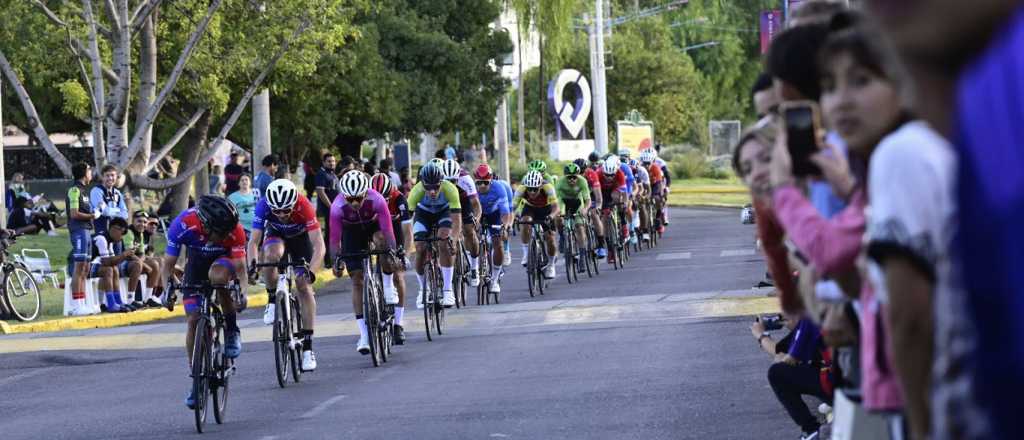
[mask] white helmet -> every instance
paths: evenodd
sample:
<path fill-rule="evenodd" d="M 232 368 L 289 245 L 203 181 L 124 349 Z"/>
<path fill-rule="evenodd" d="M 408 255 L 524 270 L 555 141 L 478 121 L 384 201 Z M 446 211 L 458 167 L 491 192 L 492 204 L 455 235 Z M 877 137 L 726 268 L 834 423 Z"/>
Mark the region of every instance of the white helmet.
<path fill-rule="evenodd" d="M 641 152 L 639 158 L 642 163 L 649 163 L 653 162 L 656 157 L 656 152 L 652 149 L 646 149 Z"/>
<path fill-rule="evenodd" d="M 452 159 L 449 159 L 444 161 L 441 167 L 442 173 L 446 180 L 454 180 L 459 178 L 461 169 L 460 165 L 457 161 Z"/>
<path fill-rule="evenodd" d="M 602 166 L 603 173 L 610 175 L 615 174 L 620 168 L 620 163 L 618 157 L 614 156 L 611 156 L 605 160 Z"/>
<path fill-rule="evenodd" d="M 339 192 L 345 197 L 361 197 L 365 195 L 370 185 L 370 181 L 366 174 L 361 171 L 356 170 L 352 170 L 345 173 L 341 178 L 338 183 Z"/>
<path fill-rule="evenodd" d="M 275 179 L 268 185 L 264 195 L 268 206 L 273 210 L 281 210 L 293 208 L 298 198 L 298 192 L 294 183 L 287 179 Z"/>
<path fill-rule="evenodd" d="M 538 171 L 528 171 L 525 175 L 522 181 L 523 185 L 529 188 L 536 188 L 542 186 L 544 182 L 544 178 L 542 174 Z"/>

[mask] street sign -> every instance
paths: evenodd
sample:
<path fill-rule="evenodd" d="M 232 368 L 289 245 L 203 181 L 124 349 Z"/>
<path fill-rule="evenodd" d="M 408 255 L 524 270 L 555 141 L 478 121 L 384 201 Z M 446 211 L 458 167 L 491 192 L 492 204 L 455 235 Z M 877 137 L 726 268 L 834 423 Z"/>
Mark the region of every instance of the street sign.
<path fill-rule="evenodd" d="M 637 110 L 633 108 L 623 119 L 616 122 L 617 136 L 617 147 L 619 152 L 628 151 L 632 154 L 637 152 L 646 148 L 652 148 L 654 145 L 654 127 L 653 122 L 646 120 L 642 114 Z"/>

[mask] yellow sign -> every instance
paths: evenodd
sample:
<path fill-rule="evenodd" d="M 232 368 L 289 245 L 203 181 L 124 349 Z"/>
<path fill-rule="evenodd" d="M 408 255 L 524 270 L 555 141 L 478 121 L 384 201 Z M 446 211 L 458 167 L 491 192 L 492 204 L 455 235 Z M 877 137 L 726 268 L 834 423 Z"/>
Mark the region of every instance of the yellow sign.
<path fill-rule="evenodd" d="M 646 124 L 642 124 L 634 125 L 626 121 L 617 121 L 617 141 L 618 151 L 629 150 L 631 154 L 635 157 L 640 150 L 653 147 L 654 131 L 652 125 Z"/>

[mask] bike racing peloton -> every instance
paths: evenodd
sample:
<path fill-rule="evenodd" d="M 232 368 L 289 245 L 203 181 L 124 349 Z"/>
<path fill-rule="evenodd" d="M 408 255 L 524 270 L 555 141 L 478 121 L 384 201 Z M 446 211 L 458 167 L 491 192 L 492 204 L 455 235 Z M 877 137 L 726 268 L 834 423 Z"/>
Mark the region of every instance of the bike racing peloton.
<path fill-rule="evenodd" d="M 312 284 L 315 278 L 314 273 L 322 267 L 325 254 L 325 249 L 321 226 L 318 221 L 312 203 L 304 196 L 299 193 L 294 183 L 287 179 L 276 179 L 269 184 L 264 195 L 258 201 L 255 209 L 251 239 L 248 245 L 248 255 L 254 260 L 258 254 L 260 263 L 276 263 L 286 256 L 292 262 L 306 261 L 309 269 L 296 267 L 296 289 L 302 312 L 301 331 L 303 335 L 301 368 L 305 371 L 316 370 L 317 363 L 312 347 L 316 306 Z M 262 319 L 265 325 L 274 324 L 278 274 L 277 267 L 264 267 L 263 275 L 269 300 Z"/>
<path fill-rule="evenodd" d="M 222 197 L 207 195 L 200 198 L 194 207 L 184 211 L 173 220 L 167 230 L 167 245 L 161 273 L 164 285 L 168 285 L 168 279 L 172 274 L 183 249 L 187 249 L 187 261 L 184 271 L 184 284 L 198 284 L 208 280 L 211 284 L 226 284 L 234 280 L 238 281 L 243 295 L 242 304 L 247 286 L 246 267 L 246 239 L 244 230 L 238 220 L 238 214 L 233 205 Z M 237 358 L 241 352 L 241 342 L 235 303 L 229 291 L 221 289 L 216 293 L 225 321 L 224 355 L 229 358 Z M 190 366 L 195 330 L 204 297 L 196 292 L 186 292 L 182 299 L 188 319 L 185 346 Z M 168 309 L 173 309 L 175 297 L 169 288 L 162 301 Z M 190 385 L 185 405 L 192 409 L 195 405 L 196 397 Z"/>
<path fill-rule="evenodd" d="M 390 213 L 387 202 L 381 194 L 370 188 L 370 179 L 364 172 L 352 169 L 342 176 L 338 183 L 339 192 L 330 209 L 329 244 L 332 255 L 350 254 L 368 251 L 371 239 L 377 249 L 398 250 Z M 334 275 L 339 278 L 347 267 L 352 281 L 352 305 L 360 335 L 356 350 L 363 355 L 370 354 L 368 331 L 362 314 L 363 304 L 363 259 L 344 257 L 334 267 Z M 398 263 L 388 256 L 381 259 L 382 283 L 386 304 L 397 304 L 399 299 L 397 292 L 394 288 L 394 274 Z M 404 341 L 404 330 L 400 325 L 403 310 L 396 306 L 395 315 L 395 339 Z"/>
<path fill-rule="evenodd" d="M 553 186 L 545 181 L 540 171 L 528 171 L 522 181 L 522 185 L 517 189 L 513 201 L 513 205 L 519 207 L 517 214 L 521 222 L 532 222 L 541 224 L 542 229 L 545 233 L 546 250 L 549 257 L 548 265 L 544 269 L 544 277 L 552 280 L 555 276 L 555 258 L 556 254 L 555 235 L 549 222 L 559 215 L 559 209 L 557 197 Z M 531 235 L 531 225 L 523 223 L 521 227 L 521 233 L 523 256 L 521 263 L 525 268 L 528 261 L 528 252 Z"/>
<path fill-rule="evenodd" d="M 453 251 L 451 231 L 462 229 L 461 205 L 458 190 L 455 185 L 443 178 L 443 170 L 432 160 L 420 170 L 418 182 L 410 191 L 407 200 L 409 209 L 414 211 L 414 237 L 416 249 L 416 275 L 419 286 L 417 300 L 417 307 L 422 308 L 426 291 L 425 264 L 426 239 L 430 238 L 431 231 L 436 229 L 438 238 L 445 240 L 447 244 L 438 246 L 440 269 L 443 280 L 443 291 L 442 306 L 449 307 L 456 305 L 452 281 L 454 271 L 452 249 Z"/>
<path fill-rule="evenodd" d="M 460 204 L 463 208 L 461 213 L 462 221 L 462 231 L 463 243 L 469 252 L 470 272 L 470 285 L 476 288 L 479 284 L 479 238 L 476 233 L 481 214 L 481 207 L 474 181 L 455 159 L 447 159 L 442 166 L 442 172 L 446 180 L 456 185 L 459 193 Z"/>
<path fill-rule="evenodd" d="M 500 293 L 500 272 L 507 253 L 504 247 L 507 226 L 512 222 L 511 209 L 511 201 L 504 189 L 499 186 L 492 170 L 487 164 L 480 164 L 473 174 L 482 211 L 481 223 L 491 231 L 492 248 L 493 256 L 491 268 L 491 283 L 488 288 L 491 293 Z"/>

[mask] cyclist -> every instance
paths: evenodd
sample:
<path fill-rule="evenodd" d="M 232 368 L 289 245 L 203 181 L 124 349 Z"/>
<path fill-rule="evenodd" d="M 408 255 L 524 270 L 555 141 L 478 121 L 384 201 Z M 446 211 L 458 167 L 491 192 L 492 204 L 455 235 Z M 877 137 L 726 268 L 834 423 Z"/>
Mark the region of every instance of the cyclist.
<path fill-rule="evenodd" d="M 368 251 L 371 240 L 376 248 L 398 250 L 388 203 L 381 194 L 370 188 L 370 179 L 363 171 L 349 170 L 339 180 L 339 194 L 334 200 L 330 209 L 330 233 L 329 242 L 332 255 L 349 254 Z M 342 258 L 339 264 L 334 266 L 334 275 L 340 277 L 345 269 L 349 271 L 352 282 L 352 305 L 360 335 L 357 345 L 357 351 L 363 355 L 370 354 L 368 331 L 362 314 L 363 304 L 363 260 L 359 258 Z M 381 259 L 382 283 L 386 302 L 398 303 L 397 294 L 394 294 L 393 276 L 398 262 L 388 257 Z M 401 331 L 404 342 L 404 330 L 396 329 Z"/>
<path fill-rule="evenodd" d="M 382 173 L 377 173 L 371 179 L 371 188 L 382 196 L 388 204 L 388 209 L 391 216 L 392 228 L 400 254 L 404 253 L 405 234 L 403 230 L 404 224 L 411 222 L 411 214 L 408 210 L 406 198 L 394 185 L 389 175 Z M 394 336 L 396 345 L 403 345 L 405 340 L 404 328 L 402 322 L 404 312 L 406 288 L 404 278 L 405 268 L 404 255 L 400 255 L 396 265 L 394 273 L 387 276 L 393 279 L 392 283 L 393 287 L 385 292 L 385 303 L 390 304 L 395 304 Z"/>
<path fill-rule="evenodd" d="M 636 239 L 632 227 L 634 214 L 633 207 L 634 196 L 636 195 L 636 181 L 634 173 L 628 164 L 630 157 L 630 150 L 623 149 L 616 158 L 620 168 L 623 172 L 626 178 L 627 187 L 626 192 L 627 200 L 625 201 L 624 212 L 625 217 L 622 222 L 627 228 L 630 243 L 635 245 Z"/>
<path fill-rule="evenodd" d="M 587 159 L 580 158 L 573 162 L 583 171 L 583 175 L 590 187 L 591 207 L 589 213 L 596 237 L 596 253 L 598 258 L 602 259 L 606 257 L 604 230 L 597 207 L 603 206 L 602 192 L 599 178 L 600 176 L 599 167 L 595 167 L 589 166 Z M 599 159 L 594 152 L 592 155 L 595 159 Z"/>
<path fill-rule="evenodd" d="M 544 269 L 544 277 L 552 280 L 555 276 L 555 257 L 556 253 L 555 236 L 549 220 L 559 217 L 559 209 L 558 200 L 553 186 L 545 181 L 542 174 L 537 170 L 527 172 L 522 181 L 522 185 L 516 191 L 512 205 L 519 207 L 517 214 L 521 222 L 533 222 L 540 223 L 545 234 L 549 263 Z M 527 224 L 521 224 L 521 233 L 523 256 L 521 263 L 525 268 L 528 262 L 528 252 L 531 235 L 531 226 Z"/>
<path fill-rule="evenodd" d="M 500 178 L 494 174 L 492 169 L 493 178 L 491 185 L 503 191 L 506 197 L 509 215 L 506 222 L 503 226 L 505 230 L 503 236 L 503 258 L 501 265 L 506 267 L 511 265 L 511 255 L 509 233 L 513 227 L 514 219 L 511 214 L 515 209 L 513 202 L 515 192 L 512 188 L 508 181 Z"/>
<path fill-rule="evenodd" d="M 246 241 L 245 232 L 238 219 L 238 214 L 233 205 L 223 197 L 207 195 L 200 198 L 194 208 L 187 209 L 173 220 L 167 230 L 167 245 L 161 271 L 163 285 L 167 285 L 168 277 L 172 274 L 183 249 L 187 249 L 187 261 L 184 271 L 184 284 L 197 284 L 207 281 L 214 284 L 226 284 L 233 280 L 238 280 L 243 296 L 239 305 L 244 307 L 244 293 L 247 287 L 247 278 L 245 274 Z M 217 300 L 223 313 L 225 324 L 224 356 L 237 359 L 241 352 L 240 330 L 237 324 L 236 304 L 228 290 L 217 290 Z M 194 339 L 195 328 L 199 318 L 198 313 L 205 298 L 195 292 L 185 292 L 182 299 L 188 319 L 185 345 L 190 366 Z M 162 302 L 167 308 L 173 310 L 175 299 L 167 290 Z M 195 396 L 190 388 L 186 404 L 191 410 L 195 405 Z"/>
<path fill-rule="evenodd" d="M 570 163 L 564 167 L 564 177 L 558 181 L 555 187 L 557 197 L 560 206 L 564 207 L 564 217 L 571 217 L 576 216 L 581 219 L 575 225 L 576 241 L 582 246 L 586 241 L 586 230 L 582 218 L 591 208 L 590 183 L 581 175 L 582 171 L 576 163 Z M 557 217 L 558 230 L 562 230 L 562 217 Z"/>
<path fill-rule="evenodd" d="M 650 150 L 653 155 L 653 164 L 661 170 L 665 185 L 664 186 L 664 196 L 667 197 L 671 183 L 671 174 L 668 168 L 668 163 L 659 157 L 659 152 L 661 148 L 661 144 L 656 144 L 655 148 Z M 669 224 L 667 203 L 662 205 L 664 205 L 661 210 L 663 221 L 663 225 L 667 225 Z"/>
<path fill-rule="evenodd" d="M 548 183 L 553 185 L 556 181 L 557 177 L 553 175 L 548 173 L 547 168 L 547 164 L 544 160 L 535 159 L 528 164 L 528 171 L 535 171 L 539 172 L 543 176 L 544 182 Z"/>
<path fill-rule="evenodd" d="M 656 213 L 654 223 L 658 233 L 664 233 L 663 217 L 664 199 L 666 195 L 666 181 L 661 166 L 655 163 L 656 154 L 653 149 L 646 149 L 640 153 L 640 160 L 643 166 L 647 168 L 650 177 L 651 187 L 650 194 L 655 203 L 654 212 Z"/>
<path fill-rule="evenodd" d="M 323 233 L 312 204 L 306 197 L 300 194 L 294 183 L 287 179 L 276 179 L 269 184 L 264 194 L 256 204 L 251 239 L 248 246 L 248 255 L 254 259 L 258 255 L 262 263 L 276 263 L 286 256 L 293 262 L 306 261 L 310 269 L 296 268 L 296 289 L 302 312 L 302 371 L 314 371 L 317 365 L 315 354 L 312 349 L 316 304 L 312 284 L 315 278 L 314 273 L 322 268 L 325 252 Z M 262 318 L 265 325 L 272 325 L 275 319 L 275 313 L 278 272 L 276 267 L 267 267 L 262 271 L 269 300 Z M 259 253 L 256 249 L 262 243 Z"/>
<path fill-rule="evenodd" d="M 506 227 L 511 221 L 511 202 L 503 188 L 499 188 L 492 169 L 486 164 L 480 164 L 473 174 L 483 215 L 481 221 L 485 228 L 491 229 L 492 249 L 491 283 L 488 290 L 493 293 L 500 293 L 500 271 L 505 259 Z"/>
<path fill-rule="evenodd" d="M 636 180 L 635 184 L 634 205 L 637 205 L 633 211 L 633 217 L 631 227 L 632 230 L 639 231 L 641 224 L 646 224 L 648 214 L 639 208 L 639 204 L 644 203 L 650 195 L 650 189 L 651 183 L 649 174 L 646 168 L 641 165 L 637 159 L 629 159 L 629 165 L 630 169 L 634 174 Z M 642 238 L 645 242 L 650 240 L 649 231 L 642 230 Z"/>
<path fill-rule="evenodd" d="M 409 193 L 407 202 L 409 209 L 414 211 L 414 237 L 416 241 L 416 275 L 419 285 L 417 307 L 422 309 L 422 302 L 425 295 L 426 283 L 424 276 L 425 261 L 425 239 L 429 238 L 432 230 L 436 228 L 438 237 L 447 241 L 447 245 L 439 245 L 440 268 L 443 280 L 443 292 L 442 305 L 449 308 L 455 304 L 455 298 L 452 286 L 453 271 L 451 230 L 462 230 L 461 206 L 457 186 L 444 179 L 442 170 L 436 163 L 430 162 L 420 170 L 419 180 Z"/>
<path fill-rule="evenodd" d="M 473 178 L 453 159 L 447 159 L 442 166 L 442 172 L 445 179 L 455 185 L 459 193 L 460 205 L 466 208 L 462 210 L 462 232 L 463 242 L 469 252 L 470 272 L 470 285 L 476 288 L 479 284 L 479 277 L 478 273 L 479 265 L 479 238 L 476 233 L 481 214 L 481 206 Z"/>
<path fill-rule="evenodd" d="M 613 203 L 624 203 L 628 201 L 626 176 L 619 166 L 617 157 L 611 156 L 602 163 L 602 171 L 599 177 L 599 181 L 602 195 L 602 209 L 610 209 Z M 614 252 L 608 254 L 609 263 L 614 262 Z M 610 234 L 619 233 L 624 236 L 624 231 L 605 231 Z M 610 215 L 616 215 L 613 211 Z"/>

